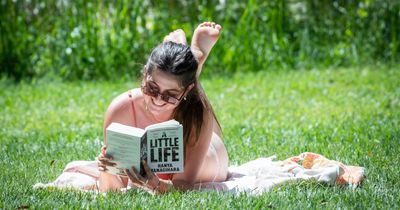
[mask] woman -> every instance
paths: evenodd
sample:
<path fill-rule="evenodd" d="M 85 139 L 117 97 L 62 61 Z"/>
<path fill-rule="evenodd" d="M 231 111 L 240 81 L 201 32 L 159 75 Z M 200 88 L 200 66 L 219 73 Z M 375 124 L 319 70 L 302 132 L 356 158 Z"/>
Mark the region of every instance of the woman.
<path fill-rule="evenodd" d="M 106 172 L 108 165 L 113 165 L 111 157 L 105 157 L 105 145 L 99 156 L 99 169 L 102 170 L 99 181 L 101 191 L 115 190 L 126 186 L 129 182 L 138 187 L 157 193 L 164 193 L 171 189 L 188 190 L 193 189 L 196 183 L 219 181 L 225 181 L 228 173 L 228 156 L 221 138 L 221 129 L 213 111 L 199 83 L 198 79 L 203 65 L 211 49 L 216 42 L 220 33 L 221 26 L 211 22 L 206 22 L 199 25 L 194 32 L 191 47 L 186 44 L 186 38 L 184 32 L 180 29 L 171 33 L 165 38 L 163 43 L 156 47 L 151 54 L 143 71 L 143 78 L 141 87 L 124 93 L 115 98 L 108 108 L 105 115 L 104 128 L 104 134 L 106 128 L 111 122 L 115 122 L 136 127 L 143 128 L 149 125 L 173 119 L 177 120 L 183 125 L 185 150 L 185 165 L 184 173 L 170 174 L 153 174 L 145 163 L 146 176 L 142 177 L 133 167 L 133 172 L 126 171 L 129 179 L 113 175 Z"/>

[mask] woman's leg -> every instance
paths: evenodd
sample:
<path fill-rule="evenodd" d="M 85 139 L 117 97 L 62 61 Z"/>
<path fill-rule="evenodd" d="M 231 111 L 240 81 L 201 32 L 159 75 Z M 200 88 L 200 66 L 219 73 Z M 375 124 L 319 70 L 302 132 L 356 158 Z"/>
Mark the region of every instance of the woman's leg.
<path fill-rule="evenodd" d="M 171 41 L 176 43 L 181 44 L 187 45 L 186 36 L 183 30 L 182 29 L 178 29 L 170 33 L 166 36 L 164 38 L 163 42 L 166 42 Z"/>
<path fill-rule="evenodd" d="M 228 172 L 228 155 L 226 149 L 220 136 L 220 129 L 217 125 L 214 130 L 209 148 L 205 159 L 201 168 L 201 175 L 200 173 L 197 182 L 211 182 L 216 181 L 218 182 L 226 180 Z M 192 40 L 191 45 L 191 49 L 197 59 L 199 63 L 198 69 L 196 75 L 198 79 L 201 72 L 204 64 L 212 48 L 218 40 L 222 27 L 214 22 L 203 22 L 194 31 Z M 214 122 L 215 126 L 218 123 Z"/>
<path fill-rule="evenodd" d="M 219 135 L 214 132 L 212 138 L 207 154 L 200 171 L 201 171 L 198 178 L 197 183 L 202 182 L 218 182 L 225 181 L 227 177 L 228 171 L 228 155 L 225 147 Z"/>
<path fill-rule="evenodd" d="M 201 72 L 203 66 L 212 48 L 215 44 L 220 34 L 222 28 L 220 25 L 213 22 L 203 22 L 194 30 L 191 46 L 192 51 L 197 59 L 199 63 L 198 69 L 196 75 L 198 79 Z M 166 35 L 163 41 L 164 42 L 170 41 L 186 45 L 187 44 L 185 32 L 181 29 L 178 29 Z"/>
<path fill-rule="evenodd" d="M 218 39 L 222 28 L 220 25 L 213 22 L 204 22 L 199 25 L 195 30 L 193 34 L 193 36 L 191 44 L 191 48 L 197 59 L 198 59 L 199 65 L 197 73 L 197 78 L 199 77 L 203 66 L 213 46 L 214 46 Z"/>
<path fill-rule="evenodd" d="M 220 136 L 220 128 L 216 126 L 213 133 L 211 142 L 204 162 L 201 171 L 198 182 L 225 181 L 227 177 L 228 171 L 228 155 L 226 149 Z M 196 57 L 199 63 L 199 66 L 196 75 L 198 79 L 201 72 L 204 64 L 212 48 L 218 40 L 222 27 L 214 22 L 203 22 L 194 30 L 191 46 L 192 51 Z M 213 123 L 217 126 L 217 121 Z"/>

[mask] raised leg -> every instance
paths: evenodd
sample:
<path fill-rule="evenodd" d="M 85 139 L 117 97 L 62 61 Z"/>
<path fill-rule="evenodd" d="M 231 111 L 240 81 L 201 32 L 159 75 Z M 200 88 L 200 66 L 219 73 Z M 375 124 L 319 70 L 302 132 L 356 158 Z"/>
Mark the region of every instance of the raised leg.
<path fill-rule="evenodd" d="M 204 63 L 208 56 L 213 46 L 214 46 L 218 39 L 222 28 L 220 25 L 213 22 L 203 22 L 195 29 L 192 40 L 191 45 L 192 52 L 193 52 L 198 60 L 199 64 L 199 67 L 196 74 L 197 78 L 199 77 Z"/>
<path fill-rule="evenodd" d="M 183 30 L 182 29 L 178 29 L 170 33 L 166 36 L 164 38 L 163 42 L 167 42 L 170 41 L 181 44 L 187 45 L 186 36 Z"/>

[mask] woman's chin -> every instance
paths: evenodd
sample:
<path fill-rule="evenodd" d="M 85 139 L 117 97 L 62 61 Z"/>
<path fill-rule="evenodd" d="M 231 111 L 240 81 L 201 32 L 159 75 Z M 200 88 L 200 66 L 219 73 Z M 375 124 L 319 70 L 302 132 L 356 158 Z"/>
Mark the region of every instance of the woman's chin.
<path fill-rule="evenodd" d="M 163 111 L 163 110 L 156 109 L 150 108 L 149 109 L 150 113 L 155 116 L 157 116 L 162 115 Z"/>
<path fill-rule="evenodd" d="M 159 115 L 165 112 L 166 111 L 165 107 L 166 109 L 166 104 L 158 105 L 152 100 L 151 100 L 148 109 L 149 107 L 149 111 L 154 115 Z"/>

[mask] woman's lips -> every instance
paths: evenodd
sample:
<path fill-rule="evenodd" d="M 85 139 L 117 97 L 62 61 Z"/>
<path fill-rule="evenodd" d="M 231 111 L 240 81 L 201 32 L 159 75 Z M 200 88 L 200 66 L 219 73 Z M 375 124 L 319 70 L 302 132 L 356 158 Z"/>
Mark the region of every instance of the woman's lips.
<path fill-rule="evenodd" d="M 152 105 L 155 109 L 160 110 L 165 104 L 166 103 L 159 104 L 158 105 L 154 99 L 153 97 L 151 100 Z"/>

